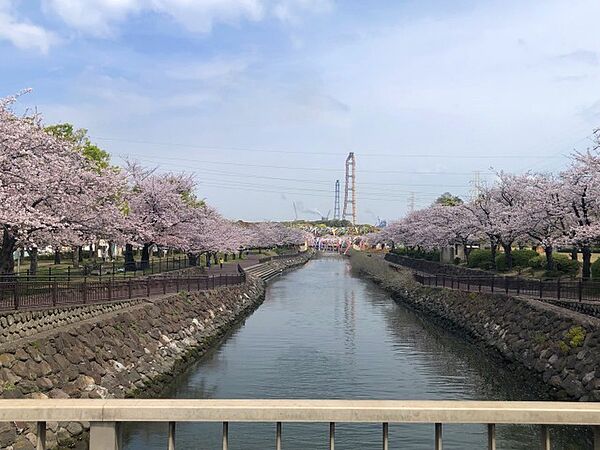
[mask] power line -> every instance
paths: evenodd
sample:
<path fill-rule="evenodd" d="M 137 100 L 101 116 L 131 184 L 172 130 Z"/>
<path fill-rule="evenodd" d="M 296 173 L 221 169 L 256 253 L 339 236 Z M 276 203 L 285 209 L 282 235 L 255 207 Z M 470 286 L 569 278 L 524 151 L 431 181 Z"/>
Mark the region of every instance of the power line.
<path fill-rule="evenodd" d="M 305 183 L 330 185 L 332 180 L 321 180 L 301 178 L 277 177 L 245 173 L 225 171 L 221 170 L 201 168 L 194 166 L 174 164 L 167 163 L 165 165 L 173 167 L 188 169 L 194 169 L 194 173 L 198 172 L 237 178 L 266 179 L 271 180 L 296 182 L 305 182 Z M 452 188 L 468 188 L 468 185 L 448 185 L 411 183 L 367 182 L 362 181 L 356 185 L 390 186 L 406 186 Z"/>
<path fill-rule="evenodd" d="M 219 184 L 201 183 L 201 185 L 209 187 L 213 187 L 221 189 L 228 189 L 232 190 L 270 193 L 282 195 L 298 195 L 314 197 L 326 199 L 330 200 L 330 194 L 328 195 L 305 193 L 285 192 L 274 190 L 243 187 L 244 186 L 236 186 Z M 392 199 L 385 197 L 371 197 L 361 196 L 362 199 L 367 200 L 373 201 L 394 202 L 399 202 L 403 203 L 406 201 L 403 199 Z"/>
<path fill-rule="evenodd" d="M 97 140 L 158 146 L 175 147 L 205 150 L 224 150 L 236 152 L 266 153 L 285 154 L 318 155 L 342 156 L 346 154 L 342 152 L 312 152 L 293 150 L 281 150 L 252 148 L 202 145 L 148 141 L 92 136 L 92 140 Z M 479 154 L 475 155 L 471 154 L 455 154 L 451 153 L 429 154 L 421 153 L 403 154 L 393 153 L 369 153 L 361 154 L 361 157 L 412 158 L 425 158 L 480 159 L 519 159 L 528 158 L 539 159 L 540 155 L 508 154 L 495 154 L 491 155 Z"/>
<path fill-rule="evenodd" d="M 251 187 L 264 188 L 278 191 L 276 192 L 287 191 L 293 191 L 287 193 L 318 192 L 326 193 L 331 191 L 328 189 L 323 189 L 307 188 L 291 186 L 276 186 L 269 184 L 265 184 L 231 180 L 226 180 L 207 178 L 201 178 L 198 184 L 211 185 L 208 183 L 217 183 L 222 185 L 226 185 L 243 188 L 244 187 Z M 362 192 L 370 196 L 399 197 L 404 197 L 404 194 L 418 194 L 424 197 L 435 197 L 439 196 L 439 192 L 393 191 L 373 191 L 367 190 Z"/>
<path fill-rule="evenodd" d="M 141 161 L 153 162 L 152 159 L 162 159 L 180 161 L 186 161 L 204 164 L 227 165 L 246 167 L 252 167 L 285 170 L 295 170 L 320 171 L 340 174 L 341 171 L 333 170 L 329 168 L 317 167 L 283 166 L 246 163 L 240 163 L 225 161 L 209 161 L 185 158 L 165 157 L 159 157 L 153 156 L 151 160 L 143 155 L 129 154 L 132 156 L 138 156 Z M 409 171 L 387 170 L 370 170 L 362 169 L 362 172 L 375 173 L 401 174 L 424 175 L 469 175 L 473 172 L 455 172 L 433 171 Z M 126 160 L 126 157 L 121 156 L 122 159 Z M 159 161 L 158 164 L 166 164 Z M 485 172 L 489 173 L 493 172 Z"/>

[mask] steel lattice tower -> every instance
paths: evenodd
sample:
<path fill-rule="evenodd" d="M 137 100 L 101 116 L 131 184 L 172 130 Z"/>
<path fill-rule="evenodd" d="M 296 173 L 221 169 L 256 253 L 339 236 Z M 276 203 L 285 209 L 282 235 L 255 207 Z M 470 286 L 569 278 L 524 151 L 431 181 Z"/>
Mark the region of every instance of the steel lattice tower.
<path fill-rule="evenodd" d="M 340 205 L 340 184 L 339 180 L 336 180 L 335 185 L 334 204 L 334 208 L 333 219 L 336 220 L 340 220 L 341 216 Z"/>
<path fill-rule="evenodd" d="M 354 153 L 350 152 L 346 160 L 345 173 L 345 191 L 343 213 L 342 219 L 347 220 L 349 216 L 353 225 L 357 224 L 356 223 L 356 165 Z"/>

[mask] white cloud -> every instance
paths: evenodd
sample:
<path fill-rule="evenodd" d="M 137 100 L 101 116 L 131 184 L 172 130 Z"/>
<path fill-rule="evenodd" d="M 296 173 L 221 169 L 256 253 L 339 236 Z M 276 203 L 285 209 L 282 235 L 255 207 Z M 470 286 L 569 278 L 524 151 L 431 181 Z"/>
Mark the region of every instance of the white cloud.
<path fill-rule="evenodd" d="M 84 2 L 79 0 L 43 0 L 44 10 L 56 13 L 67 25 L 84 33 L 97 36 L 110 36 L 115 33 L 117 25 L 125 21 L 131 16 L 145 12 L 165 15 L 192 32 L 209 33 L 216 22 L 234 24 L 244 20 L 258 21 L 268 16 L 273 16 L 284 22 L 296 22 L 302 13 L 324 13 L 333 10 L 333 0 L 145 0 L 88 0 Z"/>
<path fill-rule="evenodd" d="M 281 0 L 276 2 L 273 8 L 273 14 L 279 19 L 285 22 L 297 22 L 299 17 L 304 13 L 322 14 L 331 12 L 334 7 L 334 2 L 331 0 Z"/>
<path fill-rule="evenodd" d="M 44 10 L 54 12 L 69 26 L 87 34 L 98 36 L 110 36 L 113 32 L 113 25 L 119 22 L 126 20 L 129 15 L 141 11 L 142 7 L 144 3 L 139 0 L 88 0 L 84 1 L 76 0 L 44 0 L 43 5 Z"/>
<path fill-rule="evenodd" d="M 191 31 L 204 33 L 210 32 L 215 22 L 235 23 L 243 19 L 252 20 L 260 20 L 263 16 L 263 0 L 150 0 L 146 1 L 138 0 L 89 0 L 85 2 L 78 0 L 44 0 L 44 9 L 56 13 L 67 25 L 84 33 L 99 36 L 111 36 L 115 31 L 115 26 L 132 16 L 144 12 L 149 12 L 168 16 Z"/>
<path fill-rule="evenodd" d="M 250 59 L 242 57 L 229 58 L 231 59 L 222 58 L 218 58 L 207 61 L 176 66 L 168 69 L 166 72 L 167 76 L 175 80 L 190 81 L 209 81 L 214 80 L 226 81 L 237 75 L 246 71 L 251 62 Z"/>
<path fill-rule="evenodd" d="M 20 20 L 16 17 L 13 6 L 12 1 L 0 1 L 0 40 L 7 40 L 17 47 L 23 49 L 36 49 L 46 55 L 52 45 L 58 42 L 58 38 L 51 32 L 42 27 L 29 22 Z"/>
<path fill-rule="evenodd" d="M 203 33 L 210 32 L 214 23 L 218 22 L 231 23 L 235 23 L 245 19 L 255 21 L 262 19 L 264 12 L 264 4 L 263 0 L 152 0 L 152 9 L 156 12 L 166 14 L 185 27 L 190 31 Z"/>

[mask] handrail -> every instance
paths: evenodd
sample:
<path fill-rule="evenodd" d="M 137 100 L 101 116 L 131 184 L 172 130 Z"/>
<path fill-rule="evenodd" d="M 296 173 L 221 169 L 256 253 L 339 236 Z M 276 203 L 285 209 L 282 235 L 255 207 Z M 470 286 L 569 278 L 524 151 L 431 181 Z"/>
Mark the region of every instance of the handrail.
<path fill-rule="evenodd" d="M 0 422 L 37 422 L 37 449 L 45 450 L 46 422 L 83 421 L 90 422 L 90 450 L 119 450 L 121 446 L 121 424 L 125 422 L 168 422 L 168 450 L 175 450 L 176 422 L 223 422 L 223 449 L 228 450 L 228 422 L 276 422 L 276 436 L 277 448 L 281 449 L 282 427 L 283 422 L 330 423 L 329 448 L 334 450 L 336 422 L 355 423 L 377 423 L 382 425 L 384 450 L 389 448 L 388 424 L 393 423 L 426 423 L 435 424 L 435 449 L 441 450 L 443 424 L 486 424 L 488 431 L 488 449 L 495 449 L 496 424 L 541 424 L 541 449 L 550 450 L 550 433 L 547 425 L 588 425 L 594 427 L 594 450 L 600 450 L 600 403 L 568 402 L 470 401 L 364 400 L 261 400 L 167 399 L 48 399 L 42 400 L 20 399 L 0 400 Z"/>
<path fill-rule="evenodd" d="M 323 400 L 255 399 L 247 400 L 225 399 L 93 399 L 0 399 L 0 422 L 18 421 L 31 422 L 41 421 L 160 422 L 225 422 L 325 422 L 372 423 L 384 421 L 398 423 L 428 423 L 481 424 L 492 423 L 515 424 L 578 425 L 600 426 L 600 403 L 586 402 L 489 401 L 383 400 Z"/>

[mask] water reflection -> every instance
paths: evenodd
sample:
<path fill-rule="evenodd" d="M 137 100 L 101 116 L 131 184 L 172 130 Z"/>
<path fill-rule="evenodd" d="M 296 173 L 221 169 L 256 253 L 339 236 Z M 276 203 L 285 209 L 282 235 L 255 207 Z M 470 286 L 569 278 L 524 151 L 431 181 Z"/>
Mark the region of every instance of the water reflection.
<path fill-rule="evenodd" d="M 475 346 L 394 303 L 387 294 L 369 282 L 351 275 L 346 259 L 326 257 L 311 261 L 302 269 L 290 273 L 269 286 L 266 302 L 250 317 L 227 337 L 225 342 L 179 379 L 167 396 L 181 398 L 286 398 L 411 399 L 544 399 L 544 393 L 539 384 L 520 377 L 519 373 Z M 230 424 L 230 448 L 249 450 L 274 448 L 275 424 Z M 327 449 L 328 424 L 284 424 L 284 446 L 286 450 Z M 339 423 L 336 433 L 338 449 L 380 449 L 381 433 L 380 424 L 355 425 Z M 220 449 L 220 424 L 179 424 L 177 438 L 179 449 Z M 433 448 L 433 425 L 390 425 L 390 448 L 429 449 Z M 486 446 L 485 426 L 461 425 L 444 427 L 444 449 L 480 449 Z M 166 445 L 166 426 L 140 424 L 126 428 L 125 439 L 127 449 L 164 449 Z M 539 430 L 535 427 L 515 426 L 498 426 L 498 449 L 529 449 L 537 447 Z M 554 448 L 579 450 L 591 448 L 586 429 L 553 429 Z"/>

